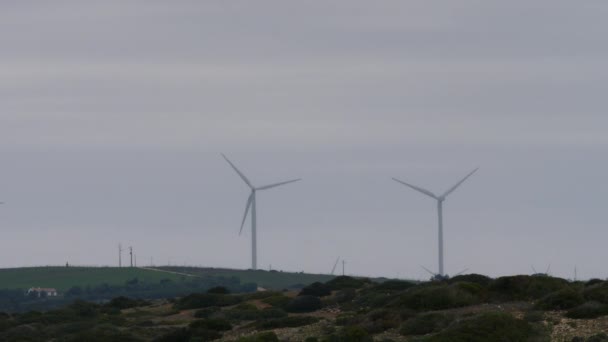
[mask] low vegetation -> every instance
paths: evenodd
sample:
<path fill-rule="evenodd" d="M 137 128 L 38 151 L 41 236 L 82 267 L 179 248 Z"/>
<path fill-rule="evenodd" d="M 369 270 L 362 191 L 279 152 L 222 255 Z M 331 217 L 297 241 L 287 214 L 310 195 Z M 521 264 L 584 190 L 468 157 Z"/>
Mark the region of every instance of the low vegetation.
<path fill-rule="evenodd" d="M 0 340 L 115 341 L 296 341 L 320 342 L 349 341 L 414 341 L 418 342 L 471 341 L 549 341 L 558 336 L 560 341 L 602 341 L 608 321 L 608 282 L 600 280 L 582 283 L 542 275 L 502 277 L 495 279 L 473 274 L 440 281 L 418 283 L 392 280 L 382 282 L 341 276 L 324 282 L 314 281 L 295 290 L 247 292 L 238 291 L 239 279 L 224 278 L 224 284 L 215 281 L 204 289 L 192 289 L 188 294 L 160 299 L 123 295 L 95 303 L 72 298 L 70 303 L 52 310 L 0 313 Z"/>

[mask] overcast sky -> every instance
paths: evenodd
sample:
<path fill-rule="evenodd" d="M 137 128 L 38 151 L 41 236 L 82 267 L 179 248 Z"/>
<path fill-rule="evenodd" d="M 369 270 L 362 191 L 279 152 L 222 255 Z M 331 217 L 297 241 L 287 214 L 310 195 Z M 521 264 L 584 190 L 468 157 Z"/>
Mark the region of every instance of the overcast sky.
<path fill-rule="evenodd" d="M 220 156 L 223 151 L 257 186 L 299 177 L 304 181 L 258 193 L 259 266 L 263 268 L 328 273 L 338 255 L 347 260 L 347 274 L 427 279 L 420 265 L 437 270 L 437 231 L 435 201 L 390 180 L 395 176 L 440 194 L 477 166 L 482 168 L 444 202 L 446 270 L 451 275 L 463 269 L 494 276 L 545 270 L 550 263 L 552 274 L 571 278 L 576 265 L 580 278 L 605 277 L 608 233 L 605 221 L 608 165 L 607 103 L 608 5 L 605 1 L 302 1 L 0 1 L 0 199 L 6 203 L 0 208 L 0 267 L 58 264 L 116 265 L 118 243 L 134 246 L 140 264 L 182 264 L 242 268 L 250 266 L 250 229 L 237 236 L 249 190 Z"/>

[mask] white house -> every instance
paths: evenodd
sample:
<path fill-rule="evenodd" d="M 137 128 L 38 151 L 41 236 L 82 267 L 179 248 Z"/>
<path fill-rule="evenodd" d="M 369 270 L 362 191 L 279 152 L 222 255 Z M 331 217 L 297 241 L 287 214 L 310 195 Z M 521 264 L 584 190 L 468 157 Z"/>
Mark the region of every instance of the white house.
<path fill-rule="evenodd" d="M 27 295 L 30 295 L 32 292 L 37 294 L 38 298 L 39 297 L 43 296 L 43 292 L 47 297 L 53 297 L 58 295 L 58 293 L 56 289 L 52 288 L 41 288 L 39 287 L 35 288 L 31 287 L 27 292 Z"/>

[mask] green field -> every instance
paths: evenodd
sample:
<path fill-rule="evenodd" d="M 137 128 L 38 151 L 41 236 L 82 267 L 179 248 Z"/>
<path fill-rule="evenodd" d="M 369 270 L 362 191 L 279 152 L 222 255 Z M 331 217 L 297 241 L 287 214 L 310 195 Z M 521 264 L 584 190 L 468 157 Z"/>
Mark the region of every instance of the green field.
<path fill-rule="evenodd" d="M 32 287 L 43 287 L 56 288 L 58 291 L 63 292 L 74 286 L 86 287 L 88 285 L 92 287 L 98 285 L 105 283 L 109 285 L 124 285 L 126 281 L 136 278 L 141 281 L 157 283 L 163 279 L 179 280 L 183 276 L 162 272 L 135 268 L 99 267 L 32 267 L 25 268 L 0 269 L 0 289 L 26 289 Z"/>
<path fill-rule="evenodd" d="M 287 272 L 270 271 L 260 270 L 240 270 L 212 268 L 186 267 L 160 267 L 159 269 L 205 277 L 205 276 L 218 277 L 236 277 L 240 279 L 241 283 L 255 283 L 259 286 L 265 288 L 278 290 L 288 288 L 308 285 L 315 282 L 326 282 L 334 278 L 335 276 L 324 274 L 314 274 Z"/>

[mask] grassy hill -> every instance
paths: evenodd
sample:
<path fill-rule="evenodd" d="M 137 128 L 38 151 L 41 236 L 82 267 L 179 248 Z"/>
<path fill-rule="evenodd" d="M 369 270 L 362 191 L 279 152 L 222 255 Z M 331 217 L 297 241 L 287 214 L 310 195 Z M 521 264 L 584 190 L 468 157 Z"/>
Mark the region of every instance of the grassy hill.
<path fill-rule="evenodd" d="M 313 274 L 290 272 L 255 270 L 241 270 L 213 268 L 187 267 L 180 267 L 166 266 L 164 267 L 158 267 L 158 269 L 174 272 L 194 275 L 204 277 L 236 277 L 240 279 L 241 283 L 255 283 L 259 286 L 264 288 L 277 290 L 289 288 L 297 288 L 305 286 L 315 282 L 327 282 L 336 276 L 324 274 Z"/>
<path fill-rule="evenodd" d="M 87 285 L 94 286 L 104 283 L 111 285 L 123 285 L 126 281 L 137 278 L 141 281 L 147 282 L 156 283 L 163 279 L 179 280 L 184 276 L 163 272 L 136 268 L 98 267 L 29 267 L 27 268 L 22 268 L 0 269 L 0 289 L 15 289 L 19 288 L 23 289 L 33 287 L 51 287 L 63 292 L 74 286 L 86 287 Z"/>

